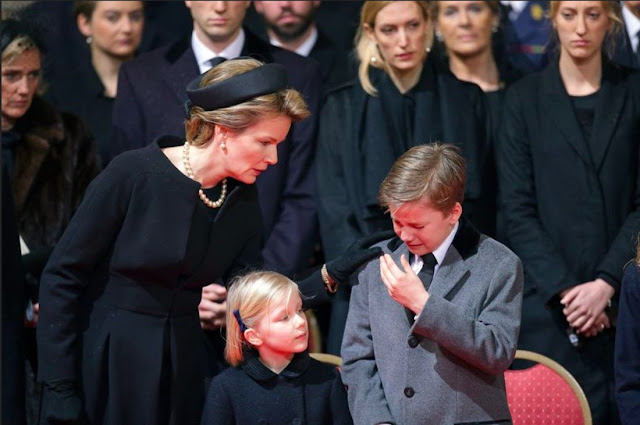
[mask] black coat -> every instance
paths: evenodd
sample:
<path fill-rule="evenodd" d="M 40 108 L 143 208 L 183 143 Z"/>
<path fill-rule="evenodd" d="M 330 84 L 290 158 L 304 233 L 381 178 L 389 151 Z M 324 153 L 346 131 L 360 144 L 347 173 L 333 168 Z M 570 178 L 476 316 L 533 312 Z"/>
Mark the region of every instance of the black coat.
<path fill-rule="evenodd" d="M 637 422 L 640 415 L 640 279 L 640 265 L 630 263 L 626 268 L 621 290 L 615 347 L 615 370 L 616 396 L 621 420 L 623 425 L 632 425 Z"/>
<path fill-rule="evenodd" d="M 248 352 L 246 361 L 239 367 L 227 369 L 214 378 L 209 389 L 201 423 L 203 425 L 236 425 L 255 424 L 268 425 L 301 424 L 310 425 L 353 424 L 347 401 L 347 395 L 337 368 L 310 358 L 307 352 L 295 355 L 291 363 L 278 376 L 261 363 L 254 352 Z"/>
<path fill-rule="evenodd" d="M 16 122 L 13 130 L 20 135 L 20 141 L 16 146 L 10 178 L 15 201 L 20 234 L 31 252 L 22 257 L 28 282 L 37 285 L 42 270 L 54 246 L 58 241 L 83 197 L 86 188 L 100 170 L 96 144 L 83 122 L 71 114 L 58 112 L 51 104 L 36 96 L 26 114 Z"/>
<path fill-rule="evenodd" d="M 580 351 L 571 346 L 566 334 L 567 324 L 561 311 L 558 295 L 563 290 L 601 277 L 618 291 L 624 265 L 633 255 L 634 242 L 640 225 L 640 74 L 605 62 L 592 131 L 593 141 L 585 140 L 564 85 L 556 61 L 543 71 L 526 77 L 508 90 L 497 152 L 501 206 L 506 220 L 507 238 L 513 250 L 522 259 L 525 273 L 525 288 L 520 348 L 542 352 L 564 365 L 580 381 L 594 411 L 594 423 L 606 423 L 606 409 L 612 397 L 606 382 L 611 382 L 612 363 L 611 358 L 612 336 L 605 332 L 594 338 L 587 339 Z M 592 155 L 589 144 L 595 147 Z"/>
<path fill-rule="evenodd" d="M 258 178 L 257 183 L 264 224 L 264 250 L 265 264 L 268 268 L 288 274 L 304 269 L 312 253 L 317 231 L 317 225 L 313 168 L 313 156 L 315 148 L 316 124 L 314 117 L 318 108 L 321 87 L 318 63 L 274 46 L 245 31 L 246 38 L 241 55 L 249 55 L 268 62 L 282 63 L 287 70 L 290 84 L 303 94 L 312 113 L 312 117 L 294 124 L 285 142 L 278 145 L 278 163 L 271 167 Z M 112 146 L 112 156 L 125 151 L 147 145 L 157 136 L 167 134 L 184 137 L 186 85 L 200 74 L 189 38 L 179 43 L 144 54 L 122 65 L 119 76 L 118 89 L 113 111 Z"/>
<path fill-rule="evenodd" d="M 24 275 L 22 269 L 19 240 L 18 225 L 9 176 L 3 164 L 2 171 L 2 286 L 1 290 L 2 300 L 2 414 L 2 423 L 21 425 L 25 425 L 25 355 L 23 335 L 25 298 L 24 293 Z"/>
<path fill-rule="evenodd" d="M 82 385 L 85 407 L 91 423 L 120 424 L 154 424 L 171 412 L 171 424 L 193 424 L 199 421 L 205 393 L 206 364 L 203 333 L 200 327 L 197 308 L 203 286 L 225 280 L 230 273 L 245 265 L 259 264 L 260 213 L 255 186 L 237 184 L 216 216 L 210 235 L 218 242 L 199 254 L 202 259 L 201 263 L 185 256 L 194 210 L 202 204 L 198 196 L 199 184 L 182 174 L 161 152 L 160 147 L 182 144 L 182 139 L 167 137 L 146 148 L 126 153 L 114 160 L 91 184 L 84 200 L 57 246 L 43 275 L 40 293 L 41 310 L 38 331 L 39 358 L 48 360 L 40 365 L 40 380 L 72 379 Z M 160 386 L 168 380 L 170 388 Z"/>
<path fill-rule="evenodd" d="M 361 151 L 362 133 L 368 127 L 378 128 L 379 123 L 364 121 L 364 111 L 371 98 L 356 80 L 330 93 L 322 109 L 317 155 L 317 174 L 319 199 L 319 215 L 323 245 L 327 258 L 333 258 L 342 253 L 355 239 L 381 229 L 379 223 L 369 223 L 363 213 L 365 206 L 361 195 L 364 188 L 362 156 L 368 153 Z M 435 80 L 428 83 L 433 87 L 434 102 L 438 103 L 442 118 L 443 142 L 451 143 L 461 148 L 467 162 L 468 179 L 464 211 L 475 225 L 485 234 L 493 234 L 495 223 L 495 209 L 474 206 L 478 203 L 494 204 L 495 188 L 485 184 L 485 177 L 496 171 L 486 168 L 493 153 L 489 144 L 485 105 L 482 91 L 474 84 L 458 81 L 449 71 L 437 71 Z M 430 60 L 424 66 L 430 66 Z"/>
<path fill-rule="evenodd" d="M 363 236 L 378 231 L 391 228 L 391 220 L 378 208 L 373 212 L 364 194 L 376 192 L 382 180 L 373 181 L 365 175 L 365 156 L 379 156 L 384 154 L 363 150 L 364 133 L 383 135 L 385 141 L 394 146 L 406 141 L 395 140 L 395 135 L 387 133 L 388 120 L 384 117 L 364 119 L 373 98 L 363 90 L 359 82 L 353 81 L 329 94 L 322 109 L 317 153 L 318 209 L 322 241 L 326 258 L 331 259 L 339 255 L 354 241 Z M 439 110 L 441 120 L 434 116 L 425 117 L 424 121 L 441 127 L 441 141 L 459 146 L 467 162 L 467 183 L 463 212 L 484 234 L 494 235 L 496 221 L 493 153 L 489 141 L 485 103 L 482 91 L 474 84 L 459 81 L 449 71 L 439 71 L 429 59 L 425 64 L 421 83 L 429 88 L 424 91 L 430 100 L 425 109 L 430 111 Z M 348 294 L 346 288 L 339 291 L 334 301 L 329 336 L 328 351 L 339 354 L 348 308 Z M 418 144 L 437 140 L 418 140 Z M 429 133 L 431 129 L 423 127 L 424 133 Z"/>

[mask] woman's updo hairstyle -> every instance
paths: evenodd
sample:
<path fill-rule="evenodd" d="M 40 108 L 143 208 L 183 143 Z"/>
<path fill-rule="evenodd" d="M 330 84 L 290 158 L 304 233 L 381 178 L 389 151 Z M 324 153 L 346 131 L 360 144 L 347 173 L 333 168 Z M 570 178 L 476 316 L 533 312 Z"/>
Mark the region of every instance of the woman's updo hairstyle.
<path fill-rule="evenodd" d="M 308 117 L 310 113 L 302 95 L 294 89 L 286 88 L 274 92 L 257 96 L 233 105 L 206 111 L 203 107 L 193 105 L 189 107 L 185 127 L 186 138 L 193 146 L 200 146 L 208 142 L 213 137 L 215 125 L 219 125 L 234 131 L 241 131 L 254 124 L 267 115 L 280 114 L 287 116 L 296 122 Z M 199 88 L 203 88 L 217 84 L 266 65 L 264 63 L 252 58 L 242 58 L 225 61 L 213 67 L 200 80 Z"/>

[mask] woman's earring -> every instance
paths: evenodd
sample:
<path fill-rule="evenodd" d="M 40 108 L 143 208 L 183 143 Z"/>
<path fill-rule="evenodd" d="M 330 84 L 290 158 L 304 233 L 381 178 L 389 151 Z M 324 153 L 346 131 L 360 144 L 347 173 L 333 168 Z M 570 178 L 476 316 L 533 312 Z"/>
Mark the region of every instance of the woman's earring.
<path fill-rule="evenodd" d="M 436 37 L 439 42 L 442 42 L 443 40 L 443 36 L 441 32 L 440 31 L 436 31 L 435 34 Z"/>
<path fill-rule="evenodd" d="M 90 45 L 93 41 L 93 40 L 92 36 L 88 36 L 86 39 L 86 43 Z"/>
<path fill-rule="evenodd" d="M 223 150 L 227 149 L 226 148 L 226 143 L 223 141 L 221 141 L 220 144 L 220 148 Z"/>
<path fill-rule="evenodd" d="M 495 33 L 497 33 L 499 28 L 499 24 L 495 23 L 497 24 L 493 24 L 492 28 L 492 32 Z"/>
<path fill-rule="evenodd" d="M 377 60 L 375 56 L 371 56 L 370 61 L 373 65 L 374 62 L 375 64 Z"/>
<path fill-rule="evenodd" d="M 426 53 L 430 53 L 431 52 L 431 48 L 430 47 L 426 47 L 425 49 Z"/>

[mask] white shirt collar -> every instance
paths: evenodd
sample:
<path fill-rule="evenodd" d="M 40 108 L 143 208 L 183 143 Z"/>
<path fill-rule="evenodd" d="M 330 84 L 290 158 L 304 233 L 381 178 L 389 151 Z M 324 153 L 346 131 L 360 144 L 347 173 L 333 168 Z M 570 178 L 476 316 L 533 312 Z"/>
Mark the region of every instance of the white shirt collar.
<path fill-rule="evenodd" d="M 441 245 L 432 252 L 436 259 L 437 263 L 434 269 L 434 276 L 438 269 L 440 264 L 444 261 L 445 256 L 453 241 L 459 227 L 459 222 L 456 222 L 453 229 Z M 416 274 L 422 269 L 423 263 L 421 256 L 413 254 L 413 261 L 412 268 Z"/>
<path fill-rule="evenodd" d="M 640 19 L 633 14 L 624 4 L 622 13 L 624 21 L 632 46 L 633 51 L 636 52 L 638 48 L 639 41 L 640 35 L 638 32 L 640 31 Z"/>
<path fill-rule="evenodd" d="M 294 52 L 304 57 L 308 57 L 315 44 L 318 38 L 318 32 L 316 26 L 312 27 L 311 32 L 307 38 Z M 275 46 L 282 47 L 282 44 L 276 39 L 270 37 L 270 43 Z"/>
<path fill-rule="evenodd" d="M 501 3 L 506 6 L 510 6 L 511 10 L 509 14 L 509 19 L 512 21 L 516 20 L 522 11 L 526 8 L 528 1 L 524 1 L 516 0 L 518 1 L 501 0 Z"/>
<path fill-rule="evenodd" d="M 191 41 L 192 49 L 201 73 L 208 71 L 211 67 L 209 61 L 214 58 L 219 57 L 224 57 L 228 59 L 239 57 L 245 42 L 245 31 L 241 28 L 237 36 L 224 50 L 217 54 L 205 45 L 197 36 L 195 30 L 193 31 Z"/>

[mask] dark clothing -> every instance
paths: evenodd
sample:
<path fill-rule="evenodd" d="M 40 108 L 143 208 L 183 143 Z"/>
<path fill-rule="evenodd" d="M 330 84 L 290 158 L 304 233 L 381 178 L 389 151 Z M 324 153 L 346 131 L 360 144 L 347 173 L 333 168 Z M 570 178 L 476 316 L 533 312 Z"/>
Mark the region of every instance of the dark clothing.
<path fill-rule="evenodd" d="M 494 53 L 498 63 L 508 62 L 516 69 L 526 74 L 542 70 L 549 62 L 553 55 L 554 47 L 551 38 L 551 32 L 552 26 L 547 17 L 548 11 L 548 1 L 528 1 L 526 6 L 518 15 L 514 22 L 509 15 L 511 10 L 509 6 L 500 5 L 500 24 L 498 33 L 493 37 Z"/>
<path fill-rule="evenodd" d="M 524 305 L 519 347 L 542 353 L 559 362 L 573 374 L 584 389 L 593 412 L 594 424 L 616 423 L 613 417 L 612 368 L 613 335 L 606 331 L 593 338 L 585 338 L 581 349 L 574 348 L 567 337 L 567 325 L 558 296 L 562 291 L 582 283 L 602 278 L 618 292 L 624 264 L 633 256 L 633 242 L 640 228 L 640 73 L 605 62 L 592 130 L 592 141 L 585 140 L 556 62 L 541 72 L 530 75 L 514 85 L 507 93 L 497 154 L 501 206 L 506 220 L 508 242 L 523 262 L 525 273 Z M 590 143 L 596 149 L 591 154 Z"/>
<path fill-rule="evenodd" d="M 8 173 L 4 164 L 2 170 L 2 337 L 2 424 L 25 425 L 25 360 L 23 335 L 25 299 L 24 292 L 24 276 L 22 268 L 19 242 L 18 225 Z"/>
<path fill-rule="evenodd" d="M 353 241 L 365 235 L 391 228 L 391 221 L 377 202 L 378 187 L 396 159 L 412 146 L 438 141 L 450 143 L 460 147 L 467 162 L 467 182 L 463 212 L 484 233 L 493 235 L 495 231 L 495 186 L 489 184 L 495 171 L 492 166 L 492 152 L 489 143 L 485 105 L 482 91 L 474 84 L 459 81 L 450 72 L 439 72 L 431 61 L 426 60 L 420 81 L 414 88 L 404 95 L 399 92 L 387 74 L 376 69 L 371 70 L 371 81 L 380 92 L 376 97 L 368 95 L 356 80 L 330 93 L 322 109 L 317 158 L 320 227 L 325 257 L 330 260 L 341 254 Z M 343 288 L 334 301 L 328 351 L 339 353 L 348 306 L 348 293 Z"/>
<path fill-rule="evenodd" d="M 316 239 L 317 225 L 313 173 L 313 154 L 315 149 L 316 123 L 314 117 L 293 124 L 285 143 L 278 144 L 278 163 L 270 167 L 257 180 L 264 225 L 263 231 L 265 267 L 289 275 L 306 268 Z M 184 128 L 186 85 L 200 73 L 190 43 L 190 38 L 179 43 L 141 55 L 121 66 L 118 83 L 118 93 L 114 104 L 111 149 L 112 156 L 124 151 L 147 145 L 161 133 L 184 137 Z M 314 61 L 272 46 L 245 30 L 246 37 L 242 55 L 250 55 L 265 61 L 283 64 L 287 70 L 290 84 L 304 95 L 313 117 L 317 112 L 321 86 L 318 64 Z"/>
<path fill-rule="evenodd" d="M 639 44 L 638 49 L 635 53 L 632 48 L 631 39 L 634 35 L 629 33 L 626 26 L 623 26 L 623 31 L 615 35 L 615 41 L 614 46 L 615 46 L 612 57 L 613 62 L 623 66 L 636 69 L 640 69 L 640 46 Z"/>
<path fill-rule="evenodd" d="M 213 380 L 209 389 L 201 422 L 202 425 L 289 424 L 321 425 L 338 424 L 352 424 L 347 401 L 347 395 L 337 368 L 313 359 L 306 353 L 296 354 L 289 365 L 279 375 L 273 372 L 261 363 L 256 352 L 250 349 L 245 355 L 245 362 L 239 367 L 227 369 Z"/>
<path fill-rule="evenodd" d="M 96 145 L 83 123 L 71 114 L 57 112 L 50 104 L 35 96 L 31 106 L 25 115 L 17 121 L 12 131 L 19 135 L 20 141 L 15 147 L 12 158 L 11 182 L 15 201 L 20 233 L 30 251 L 23 259 L 28 280 L 37 282 L 53 247 L 58 241 L 79 204 L 90 181 L 97 175 L 99 168 Z"/>
<path fill-rule="evenodd" d="M 80 82 L 72 79 L 71 67 L 82 75 L 88 76 L 92 70 L 90 52 L 84 37 L 78 29 L 73 12 L 73 2 L 57 0 L 53 1 L 35 1 L 20 10 L 20 18 L 27 22 L 34 22 L 45 31 L 45 40 L 48 53 L 45 63 L 45 81 L 57 81 L 67 80 L 65 84 L 71 84 Z M 144 52 L 173 43 L 190 33 L 192 29 L 192 18 L 189 10 L 183 2 L 169 1 L 149 1 L 144 4 L 145 23 L 141 42 L 138 48 L 138 52 Z"/>
<path fill-rule="evenodd" d="M 49 360 L 41 365 L 40 378 L 44 381 L 67 379 L 82 383 L 86 412 L 92 424 L 154 424 L 167 417 L 170 424 L 194 424 L 199 422 L 205 391 L 206 364 L 203 333 L 200 327 L 197 308 L 203 286 L 226 281 L 234 271 L 248 265 L 259 264 L 260 215 L 255 187 L 238 183 L 216 215 L 205 249 L 185 256 L 194 215 L 202 203 L 198 196 L 199 184 L 181 173 L 162 152 L 160 148 L 182 144 L 182 139 L 166 136 L 151 146 L 124 154 L 113 161 L 90 186 L 84 200 L 56 248 L 44 273 L 40 294 L 42 304 L 38 337 L 40 357 Z"/>
<path fill-rule="evenodd" d="M 320 65 L 323 86 L 322 93 L 326 94 L 332 89 L 347 82 L 357 76 L 357 67 L 355 63 L 351 58 L 351 54 L 349 50 L 339 48 L 336 44 L 327 37 L 322 31 L 318 30 L 318 39 L 309 54 L 309 57 L 317 61 Z"/>
<path fill-rule="evenodd" d="M 61 111 L 69 112 L 83 119 L 98 144 L 99 152 L 102 164 L 107 165 L 109 157 L 109 147 L 112 117 L 114 99 L 104 95 L 104 87 L 94 68 L 91 65 L 88 69 L 76 68 L 65 73 L 63 78 L 58 78 L 54 81 L 50 81 L 50 87 L 47 93 L 47 98 Z"/>
<path fill-rule="evenodd" d="M 640 278 L 640 266 L 636 264 L 630 264 L 626 267 L 621 288 L 615 346 L 615 372 L 616 394 L 621 421 L 623 425 L 631 425 L 636 424 L 640 415 Z"/>

